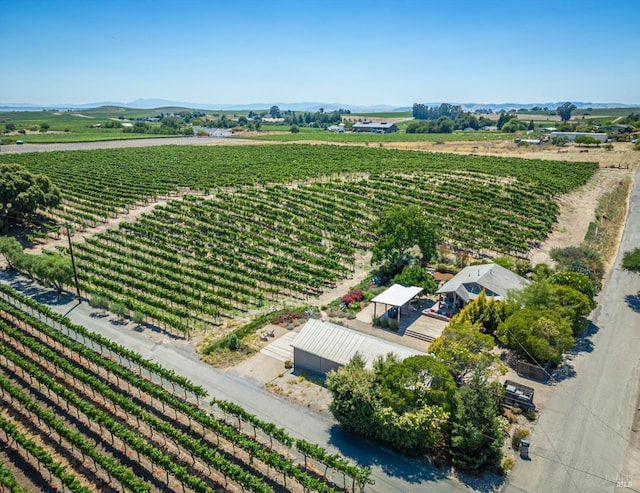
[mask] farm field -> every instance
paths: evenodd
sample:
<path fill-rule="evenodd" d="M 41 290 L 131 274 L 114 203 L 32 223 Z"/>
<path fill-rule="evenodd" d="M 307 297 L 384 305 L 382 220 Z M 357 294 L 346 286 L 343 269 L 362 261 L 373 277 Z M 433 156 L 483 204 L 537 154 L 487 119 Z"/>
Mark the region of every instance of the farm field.
<path fill-rule="evenodd" d="M 408 134 L 403 131 L 389 134 L 347 132 L 343 133 L 329 132 L 322 129 L 300 127 L 298 133 L 291 133 L 288 126 L 275 125 L 263 126 L 266 132 L 239 132 L 233 137 L 285 142 L 314 141 L 336 143 L 358 143 L 370 145 L 382 145 L 386 143 L 407 142 L 443 142 L 458 141 L 465 142 L 478 141 L 483 142 L 501 140 L 510 140 L 514 139 L 514 134 L 478 131 L 468 132 L 459 131 L 449 134 Z"/>
<path fill-rule="evenodd" d="M 99 294 L 145 316 L 146 320 L 185 335 L 200 330 L 224 333 L 225 326 L 236 317 L 269 311 L 289 300 L 300 304 L 351 275 L 356 252 L 367 249 L 371 241 L 371 224 L 381 211 L 393 205 L 418 204 L 442 233 L 443 240 L 455 248 L 522 254 L 546 238 L 558 214 L 557 197 L 586 182 L 598 166 L 594 164 L 440 154 L 361 147 L 300 145 L 292 146 L 265 145 L 222 147 L 174 147 L 66 152 L 1 156 L 0 162 L 18 162 L 32 171 L 45 172 L 63 191 L 63 205 L 52 213 L 58 224 L 71 223 L 75 229 L 95 227 L 135 206 L 154 203 L 160 196 L 176 198 L 133 221 L 89 238 L 75 247 L 82 289 L 88 296 Z"/>
<path fill-rule="evenodd" d="M 5 452 L 14 458 L 0 470 L 0 488 L 19 486 L 29 491 L 68 491 L 75 492 L 112 491 L 152 492 L 167 491 L 197 492 L 232 491 L 274 492 L 285 491 L 312 491 L 323 492 L 353 491 L 355 484 L 367 481 L 368 471 L 352 465 L 339 456 L 328 456 L 323 449 L 307 442 L 293 439 L 283 430 L 254 418 L 237 406 L 214 398 L 206 411 L 201 402 L 207 395 L 201 388 L 124 348 L 69 321 L 3 284 L 0 289 L 0 439 Z M 307 470 L 307 459 L 311 459 L 325 472 Z M 226 421 L 231 420 L 254 432 L 245 434 Z M 25 475 L 14 475 L 21 468 Z"/>

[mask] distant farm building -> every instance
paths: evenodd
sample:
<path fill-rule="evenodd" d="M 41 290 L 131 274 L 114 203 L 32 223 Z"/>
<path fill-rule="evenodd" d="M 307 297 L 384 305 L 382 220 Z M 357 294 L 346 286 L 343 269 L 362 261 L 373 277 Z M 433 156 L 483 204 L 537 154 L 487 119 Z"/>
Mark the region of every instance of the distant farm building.
<path fill-rule="evenodd" d="M 591 137 L 604 143 L 608 141 L 608 135 L 605 133 L 581 132 L 550 132 L 550 139 L 556 138 L 565 139 L 569 142 L 573 142 L 576 138 L 582 136 Z"/>
<path fill-rule="evenodd" d="M 628 125 L 614 124 L 610 125 L 608 125 L 599 127 L 599 130 L 609 133 L 628 133 L 633 131 L 633 127 Z"/>
<path fill-rule="evenodd" d="M 423 352 L 344 327 L 320 320 L 309 319 L 291 344 L 294 351 L 294 371 L 298 372 L 302 371 L 323 376 L 331 370 L 337 370 L 348 363 L 357 352 L 364 358 L 367 368 L 372 368 L 374 361 L 379 357 L 383 357 L 392 352 L 401 360 L 405 359 L 411 356 L 424 355 Z"/>
<path fill-rule="evenodd" d="M 345 124 L 343 123 L 341 123 L 337 125 L 331 125 L 326 128 L 327 131 L 342 133 L 345 131 Z"/>
<path fill-rule="evenodd" d="M 354 132 L 384 133 L 393 133 L 398 131 L 398 127 L 394 123 L 382 122 L 370 122 L 367 121 L 363 122 L 359 122 L 354 124 L 352 128 Z"/>

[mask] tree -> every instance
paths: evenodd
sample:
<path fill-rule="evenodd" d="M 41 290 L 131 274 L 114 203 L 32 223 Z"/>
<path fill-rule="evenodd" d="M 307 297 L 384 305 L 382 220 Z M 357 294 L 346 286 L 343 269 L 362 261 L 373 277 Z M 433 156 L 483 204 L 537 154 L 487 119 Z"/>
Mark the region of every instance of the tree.
<path fill-rule="evenodd" d="M 23 249 L 19 242 L 15 238 L 6 236 L 0 236 L 0 252 L 4 257 L 6 261 L 9 268 L 17 268 L 14 264 L 18 258 L 18 256 L 24 255 L 23 253 Z"/>
<path fill-rule="evenodd" d="M 477 369 L 485 371 L 494 364 L 499 365 L 499 357 L 491 352 L 494 345 L 493 336 L 481 333 L 478 327 L 467 321 L 452 320 L 440 337 L 433 341 L 428 350 L 445 364 L 457 384 L 462 385 Z"/>
<path fill-rule="evenodd" d="M 547 363 L 558 364 L 562 359 L 562 354 L 573 345 L 574 340 L 570 321 L 556 310 L 530 306 L 516 311 L 505 320 L 498 328 L 497 335 L 500 340 L 522 357 L 533 363 L 538 363 L 544 366 Z"/>
<path fill-rule="evenodd" d="M 40 124 L 40 132 L 46 132 L 49 130 L 50 126 L 48 123 L 45 122 Z"/>
<path fill-rule="evenodd" d="M 272 118 L 280 118 L 281 116 L 281 112 L 278 106 L 275 105 L 271 107 L 269 112 L 271 117 Z"/>
<path fill-rule="evenodd" d="M 446 411 L 451 410 L 457 390 L 454 380 L 447 367 L 444 363 L 430 355 L 423 356 L 413 356 L 397 362 L 384 366 L 381 371 L 376 372 L 377 394 L 382 406 L 391 408 L 398 413 L 409 412 L 427 406 L 439 406 Z"/>
<path fill-rule="evenodd" d="M 452 426 L 450 455 L 453 464 L 465 470 L 476 472 L 485 469 L 496 469 L 500 464 L 502 457 L 501 449 L 503 440 L 503 434 L 500 423 L 497 417 L 498 403 L 486 378 L 480 371 L 476 371 L 473 375 L 470 385 L 462 388 L 457 399 L 457 403 Z"/>
<path fill-rule="evenodd" d="M 61 256 L 61 255 L 46 251 L 41 255 L 28 255 L 32 260 L 31 269 L 33 274 L 44 283 L 53 285 L 59 294 L 62 293 L 64 285 L 69 285 L 72 280 L 72 267 L 70 259 Z"/>
<path fill-rule="evenodd" d="M 332 395 L 332 401 L 329 408 L 335 418 L 346 431 L 358 434 L 365 437 L 371 437 L 375 431 L 375 419 L 379 408 L 379 404 L 374 392 L 374 372 L 365 369 L 365 360 L 357 353 L 349 363 L 337 371 L 330 371 L 327 376 L 326 385 Z"/>
<path fill-rule="evenodd" d="M 577 108 L 573 103 L 567 102 L 559 106 L 556 110 L 556 112 L 560 117 L 563 122 L 570 121 L 572 111 Z"/>
<path fill-rule="evenodd" d="M 292 125 L 290 128 L 290 132 L 296 134 L 294 133 L 299 133 L 299 127 L 296 125 Z"/>
<path fill-rule="evenodd" d="M 5 128 L 6 132 L 16 131 L 16 127 L 15 123 L 11 122 L 5 124 Z"/>
<path fill-rule="evenodd" d="M 567 286 L 572 288 L 584 294 L 589 300 L 592 308 L 595 308 L 595 299 L 594 301 L 595 291 L 593 285 L 587 275 L 579 272 L 565 271 L 560 271 L 548 277 L 548 282 L 552 284 Z"/>
<path fill-rule="evenodd" d="M 15 223 L 34 213 L 40 208 L 55 207 L 61 202 L 60 190 L 43 174 L 33 174 L 18 164 L 0 164 L 0 226 L 3 231 L 7 229 L 10 224 Z"/>
<path fill-rule="evenodd" d="M 411 286 L 422 287 L 425 293 L 430 294 L 435 293 L 437 287 L 433 278 L 425 269 L 417 265 L 409 265 L 404 268 L 401 273 L 395 276 L 392 282 L 406 286 Z"/>
<path fill-rule="evenodd" d="M 531 131 L 535 130 L 535 127 L 533 119 L 532 121 L 531 119 L 528 126 L 528 130 L 532 130 Z"/>
<path fill-rule="evenodd" d="M 640 247 L 635 249 L 624 253 L 622 264 L 623 269 L 633 272 L 640 272 Z"/>
<path fill-rule="evenodd" d="M 372 262 L 388 261 L 391 265 L 399 263 L 406 254 L 409 249 L 417 245 L 425 262 L 429 261 L 436 256 L 437 236 L 434 228 L 427 220 L 421 209 L 416 205 L 405 207 L 395 207 L 382 214 L 374 223 L 373 228 L 377 239 L 372 248 L 373 253 Z"/>
<path fill-rule="evenodd" d="M 451 322 L 468 322 L 476 327 L 483 332 L 489 334 L 494 334 L 498 326 L 506 319 L 505 308 L 505 302 L 496 300 L 492 297 L 487 299 L 485 290 L 483 289 L 478 296 L 453 317 Z"/>

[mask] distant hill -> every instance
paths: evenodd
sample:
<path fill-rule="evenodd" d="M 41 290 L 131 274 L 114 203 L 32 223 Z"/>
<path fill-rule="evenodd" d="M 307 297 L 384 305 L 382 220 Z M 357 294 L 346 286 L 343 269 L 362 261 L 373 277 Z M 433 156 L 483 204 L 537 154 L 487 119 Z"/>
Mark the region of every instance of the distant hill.
<path fill-rule="evenodd" d="M 322 108 L 328 112 L 340 109 L 347 109 L 354 113 L 376 113 L 403 112 L 412 111 L 412 105 L 399 107 L 385 104 L 373 105 L 353 105 L 340 103 L 314 102 L 297 102 L 291 103 L 273 102 L 269 103 L 229 104 L 194 103 L 161 99 L 148 99 L 142 98 L 127 103 L 117 102 L 98 102 L 82 104 L 68 104 L 38 105 L 30 103 L 0 103 L 0 111 L 28 111 L 51 110 L 84 110 L 99 107 L 122 107 L 136 109 L 180 108 L 206 110 L 234 110 L 243 111 L 268 109 L 272 106 L 278 106 L 281 110 L 304 111 L 317 111 Z M 459 106 L 468 111 L 473 111 L 483 109 L 489 109 L 495 112 L 537 107 L 555 109 L 565 101 L 561 102 L 533 103 L 451 103 Z M 577 102 L 572 102 L 578 109 L 591 108 L 612 108 L 639 107 L 640 104 Z M 442 102 L 422 103 L 431 106 L 439 106 Z"/>

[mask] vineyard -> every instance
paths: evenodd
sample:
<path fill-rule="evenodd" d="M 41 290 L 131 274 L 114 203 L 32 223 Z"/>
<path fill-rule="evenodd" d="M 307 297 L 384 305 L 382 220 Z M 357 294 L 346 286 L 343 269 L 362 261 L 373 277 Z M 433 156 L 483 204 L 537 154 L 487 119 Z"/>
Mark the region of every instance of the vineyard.
<path fill-rule="evenodd" d="M 45 173 L 63 189 L 63 205 L 52 214 L 59 223 L 70 222 L 77 229 L 95 226 L 132 208 L 172 195 L 179 196 L 131 223 L 121 223 L 117 230 L 109 230 L 75 245 L 81 288 L 86 294 L 99 294 L 168 329 L 187 335 L 192 330 L 207 330 L 241 314 L 265 312 L 292 298 L 304 301 L 349 276 L 355 267 L 355 254 L 368 248 L 372 240 L 370 225 L 380 212 L 393 205 L 419 205 L 436 227 L 443 241 L 454 247 L 522 255 L 546 237 L 558 213 L 556 197 L 586 182 L 598 165 L 592 164 L 437 154 L 361 147 L 264 145 L 217 147 L 165 147 L 2 156 L 2 161 L 18 162 L 32 171 Z"/>
<path fill-rule="evenodd" d="M 323 492 L 354 491 L 369 483 L 369 470 L 359 468 L 313 444 L 292 438 L 283 430 L 259 420 L 233 404 L 214 399 L 206 410 L 200 401 L 206 394 L 200 387 L 77 325 L 6 286 L 0 285 L 0 443 L 13 464 L 5 464 L 0 470 L 0 490 L 81 492 L 120 491 L 138 492 L 159 491 L 211 492 L 218 491 L 312 491 Z M 22 469 L 30 484 L 18 484 L 11 469 Z"/>

